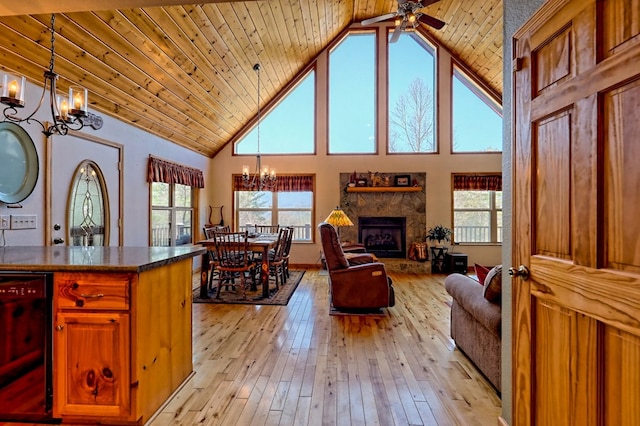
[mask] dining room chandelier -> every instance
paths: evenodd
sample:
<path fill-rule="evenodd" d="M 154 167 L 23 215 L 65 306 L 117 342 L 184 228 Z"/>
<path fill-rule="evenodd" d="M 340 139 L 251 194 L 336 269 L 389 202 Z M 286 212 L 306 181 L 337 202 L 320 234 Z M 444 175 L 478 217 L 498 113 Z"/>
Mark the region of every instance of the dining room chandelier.
<path fill-rule="evenodd" d="M 55 50 L 55 14 L 52 13 L 50 23 L 51 41 L 49 68 L 44 71 L 44 78 L 43 91 L 38 104 L 34 111 L 24 118 L 18 117 L 18 109 L 25 107 L 25 76 L 16 76 L 7 72 L 3 75 L 0 101 L 6 106 L 3 111 L 5 121 L 16 123 L 29 123 L 35 120 L 43 129 L 43 133 L 48 137 L 55 133 L 65 136 L 69 130 L 80 130 L 85 126 L 89 126 L 96 130 L 100 129 L 104 123 L 101 116 L 88 112 L 88 100 L 87 89 L 76 85 L 70 85 L 68 97 L 57 94 L 56 83 L 58 75 L 54 72 Z M 51 115 L 51 123 L 38 120 L 34 116 L 43 105 L 47 91 L 49 95 L 49 103 Z"/>
<path fill-rule="evenodd" d="M 257 122 L 256 126 L 257 140 L 257 151 L 255 168 L 253 174 L 250 171 L 250 165 L 243 165 L 242 172 L 242 176 L 243 186 L 248 189 L 259 191 L 270 191 L 275 187 L 277 179 L 275 169 L 271 169 L 266 165 L 261 165 L 260 144 L 260 123 L 261 119 L 260 96 L 260 64 L 256 63 L 253 67 L 253 70 L 257 72 Z"/>

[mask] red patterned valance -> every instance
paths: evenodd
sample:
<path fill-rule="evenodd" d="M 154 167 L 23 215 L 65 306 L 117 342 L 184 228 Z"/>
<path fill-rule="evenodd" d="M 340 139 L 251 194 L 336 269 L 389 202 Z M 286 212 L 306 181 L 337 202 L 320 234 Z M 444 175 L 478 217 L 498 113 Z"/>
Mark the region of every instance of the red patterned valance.
<path fill-rule="evenodd" d="M 502 191 L 502 178 L 501 174 L 483 174 L 479 175 L 459 174 L 453 174 L 453 190 L 460 190 L 493 191 Z"/>
<path fill-rule="evenodd" d="M 204 178 L 203 173 L 201 170 L 189 167 L 150 156 L 148 164 L 148 181 L 152 182 L 175 183 L 200 188 L 204 188 Z"/>
<path fill-rule="evenodd" d="M 276 184 L 273 191 L 278 192 L 310 192 L 314 191 L 314 175 L 283 175 L 285 176 L 278 175 L 276 178 Z M 242 179 L 242 175 L 233 175 L 233 191 L 251 191 L 256 190 L 251 188 L 245 188 Z"/>

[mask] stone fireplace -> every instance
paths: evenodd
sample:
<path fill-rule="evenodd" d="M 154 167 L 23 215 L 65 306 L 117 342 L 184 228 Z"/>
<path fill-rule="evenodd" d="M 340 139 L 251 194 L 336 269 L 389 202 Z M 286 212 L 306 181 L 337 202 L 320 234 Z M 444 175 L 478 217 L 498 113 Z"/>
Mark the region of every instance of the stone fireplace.
<path fill-rule="evenodd" d="M 366 245 L 361 230 L 361 218 L 384 220 L 388 218 L 403 218 L 405 231 L 404 243 L 400 242 L 399 250 L 388 250 L 383 254 L 376 255 L 383 258 L 406 258 L 408 248 L 412 242 L 424 242 L 426 231 L 426 173 L 400 172 L 386 173 L 386 175 L 395 175 L 410 176 L 409 182 L 416 183 L 419 189 L 411 192 L 392 187 L 384 188 L 374 188 L 360 192 L 346 190 L 352 173 L 340 173 L 340 186 L 341 200 L 340 205 L 355 225 L 351 227 L 340 227 L 342 241 L 358 242 Z M 385 236 L 371 237 L 370 242 L 377 238 L 382 242 Z M 365 172 L 355 174 L 367 176 Z M 371 234 L 365 234 L 365 239 Z M 398 234 L 397 239 L 402 239 Z M 392 177 L 391 182 L 395 182 Z"/>

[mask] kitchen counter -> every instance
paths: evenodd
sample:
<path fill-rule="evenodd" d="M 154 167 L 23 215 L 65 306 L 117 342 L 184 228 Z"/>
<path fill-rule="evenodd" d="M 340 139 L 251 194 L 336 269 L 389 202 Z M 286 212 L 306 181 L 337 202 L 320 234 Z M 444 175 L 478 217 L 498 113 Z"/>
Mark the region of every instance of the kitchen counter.
<path fill-rule="evenodd" d="M 200 246 L 153 247 L 68 247 L 54 246 L 50 247 L 38 246 L 13 246 L 0 248 L 0 271 L 70 272 L 90 270 L 96 272 L 133 272 L 140 273 L 196 256 L 204 254 L 207 250 Z"/>

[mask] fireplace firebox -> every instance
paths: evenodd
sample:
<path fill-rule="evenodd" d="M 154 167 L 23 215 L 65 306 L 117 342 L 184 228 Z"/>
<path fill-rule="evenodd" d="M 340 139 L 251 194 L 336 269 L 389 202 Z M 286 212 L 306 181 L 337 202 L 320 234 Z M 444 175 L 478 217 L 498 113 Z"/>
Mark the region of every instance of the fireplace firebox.
<path fill-rule="evenodd" d="M 406 217 L 359 217 L 358 222 L 358 241 L 365 246 L 367 252 L 374 254 L 379 257 L 388 258 L 406 258 Z"/>

